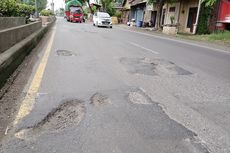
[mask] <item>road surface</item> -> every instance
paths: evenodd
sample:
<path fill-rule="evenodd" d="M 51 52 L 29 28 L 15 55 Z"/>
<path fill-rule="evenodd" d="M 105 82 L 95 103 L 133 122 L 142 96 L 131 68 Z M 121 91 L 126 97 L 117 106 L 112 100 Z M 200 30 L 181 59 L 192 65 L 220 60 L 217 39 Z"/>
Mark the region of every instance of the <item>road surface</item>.
<path fill-rule="evenodd" d="M 182 40 L 174 40 L 148 33 L 131 31 L 115 25 L 113 29 L 93 27 L 91 23 L 76 24 L 67 22 L 63 18 L 58 18 L 57 22 L 44 39 L 43 43 L 39 44 L 37 57 L 27 81 L 20 93 L 21 97 L 17 99 L 19 106 L 15 114 L 15 118 L 6 131 L 6 136 L 2 142 L 0 152 L 7 153 L 23 153 L 27 152 L 42 153 L 162 153 L 230 153 L 230 147 L 230 70 L 230 52 Z"/>

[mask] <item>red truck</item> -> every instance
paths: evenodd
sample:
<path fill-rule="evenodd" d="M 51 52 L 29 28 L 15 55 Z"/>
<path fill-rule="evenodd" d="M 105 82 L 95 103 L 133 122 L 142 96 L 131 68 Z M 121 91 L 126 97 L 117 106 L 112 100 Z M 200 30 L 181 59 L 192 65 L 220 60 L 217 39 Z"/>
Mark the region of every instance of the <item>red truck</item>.
<path fill-rule="evenodd" d="M 82 3 L 80 1 L 76 0 L 70 0 L 72 1 L 68 1 L 66 4 L 65 11 L 65 17 L 67 20 L 68 21 L 73 22 L 77 22 L 82 23 L 84 21 L 84 17 L 82 7 Z"/>
<path fill-rule="evenodd" d="M 83 21 L 83 12 L 81 7 L 70 7 L 70 15 L 69 19 L 70 17 L 70 22 L 77 22 L 82 23 Z"/>

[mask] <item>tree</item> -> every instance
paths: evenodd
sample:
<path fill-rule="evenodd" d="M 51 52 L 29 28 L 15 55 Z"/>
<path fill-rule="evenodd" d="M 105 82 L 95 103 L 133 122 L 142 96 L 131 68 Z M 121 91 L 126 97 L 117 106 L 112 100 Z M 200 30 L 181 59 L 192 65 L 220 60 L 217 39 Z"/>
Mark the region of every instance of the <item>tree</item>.
<path fill-rule="evenodd" d="M 114 15 L 116 11 L 115 10 L 113 0 L 101 0 L 102 7 L 103 11 L 104 11 L 111 15 L 112 17 Z"/>
<path fill-rule="evenodd" d="M 214 7 L 212 7 L 216 4 L 217 0 L 202 0 L 201 8 L 200 11 L 198 24 L 196 33 L 199 34 L 209 34 L 210 32 L 208 28 L 209 21 L 211 13 L 212 12 Z"/>
<path fill-rule="evenodd" d="M 91 14 L 95 13 L 94 12 L 94 11 L 89 2 L 89 0 L 85 0 L 85 1 L 87 4 L 90 10 Z"/>
<path fill-rule="evenodd" d="M 208 6 L 212 6 L 218 1 L 216 0 L 202 0 L 202 3 L 206 3 L 205 4 L 208 8 Z"/>
<path fill-rule="evenodd" d="M 46 9 L 47 4 L 47 0 L 37 0 L 38 9 L 38 13 L 39 12 L 44 9 Z M 24 3 L 30 5 L 35 6 L 35 0 L 23 0 Z"/>

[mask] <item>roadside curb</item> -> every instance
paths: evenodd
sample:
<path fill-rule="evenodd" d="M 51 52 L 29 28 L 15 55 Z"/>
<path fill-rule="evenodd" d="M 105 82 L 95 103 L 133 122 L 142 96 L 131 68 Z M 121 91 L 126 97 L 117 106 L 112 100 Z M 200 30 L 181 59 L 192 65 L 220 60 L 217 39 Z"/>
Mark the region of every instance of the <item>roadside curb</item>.
<path fill-rule="evenodd" d="M 55 22 L 55 21 L 48 24 L 37 31 L 33 33 L 29 36 L 13 46 L 2 53 L 0 55 L 0 89 L 2 88 L 7 81 L 7 80 L 10 76 L 17 68 L 22 62 L 27 55 L 32 51 L 32 49 L 36 47 L 36 46 L 45 34 L 52 26 Z"/>

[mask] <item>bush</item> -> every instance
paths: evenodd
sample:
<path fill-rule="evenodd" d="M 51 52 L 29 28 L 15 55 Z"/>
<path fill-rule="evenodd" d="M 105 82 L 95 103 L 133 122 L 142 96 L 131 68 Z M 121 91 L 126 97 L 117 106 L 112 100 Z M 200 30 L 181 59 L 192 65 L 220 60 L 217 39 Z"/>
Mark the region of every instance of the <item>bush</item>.
<path fill-rule="evenodd" d="M 16 0 L 0 0 L 0 14 L 3 16 L 15 16 L 16 12 L 15 11 L 16 5 L 16 3 L 17 5 Z"/>
<path fill-rule="evenodd" d="M 97 9 L 96 6 L 92 6 L 91 8 L 92 10 L 93 15 L 95 13 Z"/>
<path fill-rule="evenodd" d="M 35 7 L 33 6 L 28 5 L 24 4 L 17 4 L 16 9 L 17 9 L 16 12 L 16 16 L 24 16 L 22 17 L 30 16 L 30 14 L 34 14 L 35 10 Z"/>
<path fill-rule="evenodd" d="M 29 15 L 34 13 L 35 9 L 34 7 L 29 5 L 18 3 L 17 4 L 16 0 L 0 0 L 0 14 L 3 16 L 23 16 L 21 17 L 29 16 Z"/>
<path fill-rule="evenodd" d="M 212 41 L 217 40 L 223 42 L 224 42 L 228 43 L 226 42 L 230 43 L 230 31 L 226 31 L 218 33 L 213 33 L 209 35 L 208 34 L 208 39 Z"/>
<path fill-rule="evenodd" d="M 41 11 L 40 14 L 42 16 L 49 16 L 54 14 L 49 10 L 45 10 L 45 9 Z"/>
<path fill-rule="evenodd" d="M 122 16 L 122 12 L 120 11 L 116 11 L 115 14 L 116 17 L 120 19 Z"/>

